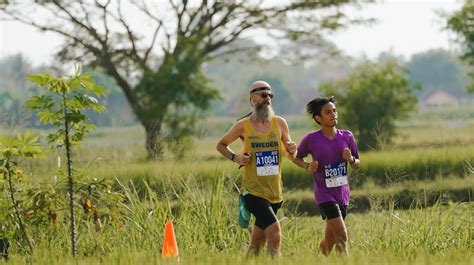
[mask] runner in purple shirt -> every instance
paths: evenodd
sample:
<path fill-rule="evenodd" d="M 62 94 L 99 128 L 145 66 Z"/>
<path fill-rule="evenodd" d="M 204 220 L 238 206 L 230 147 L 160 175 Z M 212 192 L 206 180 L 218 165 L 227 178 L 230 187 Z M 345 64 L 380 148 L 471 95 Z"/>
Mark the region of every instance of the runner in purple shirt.
<path fill-rule="evenodd" d="M 336 128 L 338 116 L 334 97 L 328 98 L 317 98 L 311 101 L 307 105 L 307 111 L 321 127 L 321 129 L 310 133 L 304 136 L 299 145 L 297 151 L 297 157 L 293 162 L 304 169 L 313 173 L 314 185 L 315 203 L 319 206 L 322 217 L 326 220 L 326 226 L 325 235 L 320 244 L 320 249 L 325 255 L 329 255 L 334 245 L 339 253 L 348 254 L 348 249 L 347 244 L 348 240 L 347 231 L 344 221 L 350 196 L 350 191 L 348 181 L 348 166 L 350 165 L 352 169 L 356 169 L 360 167 L 360 162 L 357 147 L 353 134 L 349 131 Z M 312 157 L 312 162 L 308 163 L 303 160 L 309 153 Z"/>

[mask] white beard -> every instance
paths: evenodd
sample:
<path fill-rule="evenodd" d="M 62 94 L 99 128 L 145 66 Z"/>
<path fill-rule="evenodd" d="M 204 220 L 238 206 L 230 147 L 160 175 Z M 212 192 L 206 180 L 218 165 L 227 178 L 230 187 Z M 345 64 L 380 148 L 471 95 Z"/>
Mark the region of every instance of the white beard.
<path fill-rule="evenodd" d="M 259 105 L 254 105 L 254 108 L 253 115 L 257 120 L 258 121 L 264 122 L 265 121 L 270 121 L 273 116 L 274 116 L 274 112 L 272 106 L 263 102 Z"/>

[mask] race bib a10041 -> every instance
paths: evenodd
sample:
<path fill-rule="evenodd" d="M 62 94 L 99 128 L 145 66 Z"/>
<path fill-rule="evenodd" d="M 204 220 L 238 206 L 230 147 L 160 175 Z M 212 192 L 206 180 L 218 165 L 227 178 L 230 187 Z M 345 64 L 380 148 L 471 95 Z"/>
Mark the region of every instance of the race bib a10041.
<path fill-rule="evenodd" d="M 347 163 L 345 162 L 341 162 L 343 163 L 339 163 L 329 164 L 325 165 L 325 179 L 326 185 L 328 188 L 333 187 L 337 187 L 345 185 L 348 183 L 347 178 Z"/>
<path fill-rule="evenodd" d="M 278 175 L 279 173 L 279 162 L 278 151 L 274 150 L 276 151 L 270 151 L 256 152 L 255 156 L 256 162 L 257 175 L 260 176 Z"/>

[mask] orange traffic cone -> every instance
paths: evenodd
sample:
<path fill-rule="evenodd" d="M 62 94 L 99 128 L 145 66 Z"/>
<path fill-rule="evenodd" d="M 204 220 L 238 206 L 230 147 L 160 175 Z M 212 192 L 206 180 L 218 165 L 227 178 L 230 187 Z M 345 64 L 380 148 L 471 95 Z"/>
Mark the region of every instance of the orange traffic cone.
<path fill-rule="evenodd" d="M 164 237 L 163 244 L 162 253 L 162 257 L 178 257 L 179 253 L 177 243 L 175 237 L 175 235 L 172 221 L 167 221 L 165 225 Z"/>

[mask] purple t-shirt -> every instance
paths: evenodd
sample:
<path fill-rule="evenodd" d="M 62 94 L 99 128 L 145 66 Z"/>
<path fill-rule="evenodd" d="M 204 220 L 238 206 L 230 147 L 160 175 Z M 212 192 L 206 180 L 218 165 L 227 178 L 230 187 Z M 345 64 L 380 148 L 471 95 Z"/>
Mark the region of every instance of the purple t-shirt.
<path fill-rule="evenodd" d="M 337 129 L 334 139 L 330 140 L 323 134 L 322 130 L 312 132 L 304 136 L 299 145 L 297 157 L 304 158 L 310 153 L 314 161 L 318 161 L 319 165 L 317 171 L 313 173 L 315 201 L 318 205 L 324 202 L 333 201 L 343 205 L 348 205 L 350 196 L 349 184 L 340 184 L 346 182 L 336 182 L 341 180 L 348 180 L 342 176 L 347 175 L 348 164 L 342 156 L 343 149 L 348 147 L 354 157 L 359 158 L 357 147 L 353 135 L 350 131 Z M 333 177 L 339 177 L 336 179 Z"/>

